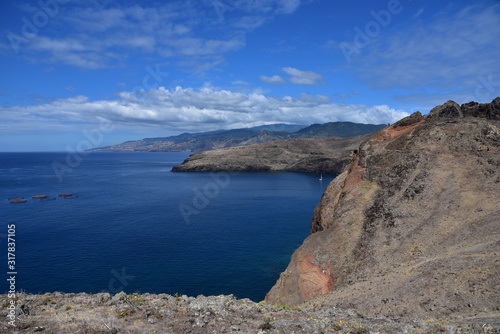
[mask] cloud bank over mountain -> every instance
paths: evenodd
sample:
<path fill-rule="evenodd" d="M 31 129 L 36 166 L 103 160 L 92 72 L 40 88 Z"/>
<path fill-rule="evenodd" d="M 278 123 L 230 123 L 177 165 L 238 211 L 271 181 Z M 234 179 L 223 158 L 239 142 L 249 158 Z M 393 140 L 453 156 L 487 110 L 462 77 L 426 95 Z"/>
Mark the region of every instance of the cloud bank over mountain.
<path fill-rule="evenodd" d="M 83 95 L 29 106 L 1 107 L 0 111 L 4 120 L 0 126 L 0 131 L 5 134 L 11 132 L 24 131 L 43 132 L 76 130 L 83 125 L 90 127 L 104 120 L 111 122 L 118 128 L 147 128 L 154 127 L 168 131 L 185 132 L 183 131 L 197 132 L 221 129 L 248 127 L 274 123 L 305 124 L 322 123 L 334 121 L 347 121 L 376 124 L 392 122 L 406 116 L 406 112 L 393 109 L 386 105 L 370 106 L 332 103 L 328 97 L 319 95 L 315 96 L 304 94 L 298 97 L 272 97 L 257 93 L 242 93 L 210 87 L 197 89 L 177 87 L 171 90 L 162 87 L 151 90 L 119 93 L 116 99 L 93 101 Z"/>

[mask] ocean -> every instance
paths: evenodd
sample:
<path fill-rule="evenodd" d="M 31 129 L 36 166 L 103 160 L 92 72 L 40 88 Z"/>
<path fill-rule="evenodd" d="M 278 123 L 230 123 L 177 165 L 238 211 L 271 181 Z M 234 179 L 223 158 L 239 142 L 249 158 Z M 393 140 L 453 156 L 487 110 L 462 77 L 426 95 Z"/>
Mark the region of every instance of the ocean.
<path fill-rule="evenodd" d="M 226 173 L 171 173 L 171 168 L 186 159 L 190 153 L 164 153 L 136 152 L 132 153 L 100 152 L 77 155 L 61 152 L 57 153 L 0 153 L 0 252 L 5 263 L 0 265 L 4 277 L 8 276 L 7 260 L 9 227 L 14 226 L 15 260 L 16 290 L 31 293 L 59 292 L 73 293 L 124 292 L 183 294 L 191 296 L 229 294 L 258 301 L 262 300 L 289 263 L 291 255 L 308 234 L 313 211 L 323 192 L 334 176 L 325 174 L 321 182 L 318 174 L 278 172 Z M 9 198 L 24 197 L 28 202 L 11 204 Z M 54 200 L 31 199 L 36 195 L 46 195 Z M 9 291 L 6 282 L 2 287 L 2 294 Z M 60 193 L 73 193 L 71 197 L 60 197 Z"/>

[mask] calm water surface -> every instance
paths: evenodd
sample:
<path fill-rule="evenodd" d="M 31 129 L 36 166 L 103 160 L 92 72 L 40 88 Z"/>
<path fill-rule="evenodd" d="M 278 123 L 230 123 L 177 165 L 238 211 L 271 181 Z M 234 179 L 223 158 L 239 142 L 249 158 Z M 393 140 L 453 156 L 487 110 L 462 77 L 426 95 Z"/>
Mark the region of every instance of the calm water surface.
<path fill-rule="evenodd" d="M 81 161 L 70 161 L 71 169 L 67 169 L 66 153 L 0 153 L 0 253 L 7 254 L 7 224 L 16 224 L 16 252 L 17 288 L 32 293 L 59 291 L 66 292 L 141 292 L 198 295 L 234 294 L 238 297 L 261 301 L 286 267 L 293 252 L 308 234 L 313 210 L 333 176 L 324 175 L 321 183 L 317 174 L 283 173 L 173 173 L 169 170 L 187 157 L 189 153 L 116 153 L 101 152 L 85 155 Z M 29 200 L 23 204 L 10 204 L 8 198 L 23 197 Z M 58 199 L 45 201 L 30 199 L 34 195 L 48 195 Z M 66 192 L 74 193 L 79 198 L 67 199 L 56 196 Z M 64 173 L 58 178 L 52 166 L 58 166 L 58 174 Z M 6 255 L 5 260 L 3 275 L 7 272 Z M 5 283 L 1 290 L 8 291 Z"/>

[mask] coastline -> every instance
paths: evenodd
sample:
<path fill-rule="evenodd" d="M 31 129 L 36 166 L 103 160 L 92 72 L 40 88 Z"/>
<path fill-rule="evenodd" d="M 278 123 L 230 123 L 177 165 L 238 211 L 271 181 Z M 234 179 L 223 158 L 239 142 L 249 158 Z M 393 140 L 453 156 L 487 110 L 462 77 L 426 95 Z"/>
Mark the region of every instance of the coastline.
<path fill-rule="evenodd" d="M 500 129 L 500 97 L 489 104 L 467 104 L 460 106 L 451 101 L 435 108 L 426 116 L 416 113 L 370 136 L 350 157 L 344 172 L 330 184 L 316 208 L 310 235 L 293 255 L 292 260 L 264 302 L 258 303 L 229 296 L 200 296 L 196 297 L 141 294 L 72 294 L 18 295 L 20 307 L 16 309 L 16 318 L 23 322 L 22 332 L 41 331 L 50 328 L 86 329 L 86 333 L 113 332 L 142 333 L 147 325 L 152 332 L 165 333 L 190 332 L 195 333 L 244 331 L 250 333 L 315 332 L 342 331 L 346 333 L 396 332 L 429 334 L 438 332 L 491 334 L 500 331 L 500 320 L 496 286 L 499 277 L 494 275 L 498 269 L 498 207 L 499 161 Z M 96 306 L 103 316 L 99 324 L 89 324 Z"/>

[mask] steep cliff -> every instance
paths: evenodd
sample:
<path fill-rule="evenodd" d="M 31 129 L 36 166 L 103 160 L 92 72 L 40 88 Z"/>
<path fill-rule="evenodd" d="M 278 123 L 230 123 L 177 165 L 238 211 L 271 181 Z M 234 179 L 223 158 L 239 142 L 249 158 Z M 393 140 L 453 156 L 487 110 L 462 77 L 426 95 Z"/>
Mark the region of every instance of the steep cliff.
<path fill-rule="evenodd" d="M 461 106 L 451 101 L 435 108 L 426 116 L 416 113 L 387 128 L 376 133 L 361 145 L 342 174 L 330 184 L 315 210 L 310 235 L 293 255 L 288 267 L 268 294 L 266 300 L 273 304 L 300 305 L 311 310 L 331 307 L 354 308 L 365 314 L 396 317 L 407 316 L 431 317 L 500 318 L 500 97 L 488 104 L 467 103 Z"/>

